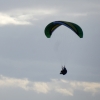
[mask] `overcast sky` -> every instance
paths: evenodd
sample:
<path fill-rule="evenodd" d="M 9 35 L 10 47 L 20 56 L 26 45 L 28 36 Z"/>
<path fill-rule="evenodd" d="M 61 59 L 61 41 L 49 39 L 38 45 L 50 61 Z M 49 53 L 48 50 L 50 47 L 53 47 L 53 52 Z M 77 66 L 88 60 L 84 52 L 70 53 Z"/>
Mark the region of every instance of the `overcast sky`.
<path fill-rule="evenodd" d="M 60 99 L 67 100 L 65 99 L 72 100 L 99 100 L 100 98 L 100 32 L 100 0 L 40 0 L 0 0 L 0 100 L 58 100 L 62 100 Z M 46 38 L 44 31 L 46 25 L 53 21 L 59 21 L 57 20 L 69 21 L 78 24 L 82 29 L 84 34 L 83 38 L 79 38 L 75 33 L 68 28 L 64 26 L 59 27 L 54 33 L 50 39 Z M 65 65 L 68 71 L 67 75 L 64 76 L 59 74 L 61 69 L 61 65 Z"/>

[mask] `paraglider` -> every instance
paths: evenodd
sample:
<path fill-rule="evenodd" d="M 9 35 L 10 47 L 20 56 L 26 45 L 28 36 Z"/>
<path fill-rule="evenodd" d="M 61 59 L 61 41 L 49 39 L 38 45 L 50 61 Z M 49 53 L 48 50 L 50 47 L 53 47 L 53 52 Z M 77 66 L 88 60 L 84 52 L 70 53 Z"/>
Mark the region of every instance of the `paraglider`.
<path fill-rule="evenodd" d="M 59 26 L 63 25 L 72 30 L 79 38 L 83 38 L 83 32 L 80 26 L 74 23 L 65 21 L 56 21 L 49 23 L 45 28 L 45 35 L 47 38 L 51 38 L 51 37 L 53 33 Z M 60 74 L 61 74 L 65 75 L 67 73 L 67 69 L 64 67 L 66 66 L 64 66 L 61 71 Z"/>
<path fill-rule="evenodd" d="M 64 67 L 63 67 L 62 65 L 62 69 L 60 73 L 60 74 L 64 74 L 63 75 L 67 74 L 67 70 L 64 65 Z"/>

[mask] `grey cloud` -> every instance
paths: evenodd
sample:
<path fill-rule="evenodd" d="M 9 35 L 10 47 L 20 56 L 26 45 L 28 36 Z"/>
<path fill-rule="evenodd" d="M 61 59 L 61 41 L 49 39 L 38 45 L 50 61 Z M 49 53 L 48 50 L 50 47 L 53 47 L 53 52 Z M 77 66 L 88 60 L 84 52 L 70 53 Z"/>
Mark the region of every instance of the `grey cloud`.
<path fill-rule="evenodd" d="M 100 83 L 92 82 L 84 82 L 74 81 L 62 80 L 64 79 L 60 80 L 54 79 L 52 81 L 48 82 L 38 82 L 30 81 L 27 79 L 20 79 L 12 78 L 1 76 L 0 77 L 0 88 L 4 88 L 5 89 L 10 87 L 13 88 L 21 88 L 25 90 L 26 91 L 33 91 L 37 93 L 49 94 L 47 93 L 52 92 L 57 92 L 63 95 L 70 96 L 74 96 L 74 92 L 75 90 L 79 91 L 80 89 L 80 91 L 92 93 L 91 97 L 92 96 L 100 93 Z"/>
<path fill-rule="evenodd" d="M 5 4 L 5 0 L 1 0 L 3 1 L 0 1 L 0 7 L 2 12 L 3 9 L 8 10 L 8 9 L 11 10 L 9 9 L 22 8 L 27 8 L 31 7 L 38 8 L 42 8 L 42 7 L 51 9 L 52 8 L 60 8 L 59 10 L 63 8 L 66 9 L 63 11 L 69 11 L 67 10 L 77 12 L 77 11 L 81 11 L 81 12 L 85 10 L 87 11 L 91 10 L 91 11 L 97 8 L 98 10 L 100 1 L 98 0 L 84 1 L 77 0 L 73 1 L 68 0 L 66 1 L 54 0 L 56 1 L 50 0 L 51 1 L 43 0 L 42 1 L 36 0 L 32 0 L 26 1 L 28 0 L 24 1 L 26 0 L 20 0 L 20 2 L 19 2 L 16 0 L 12 0 L 6 1 L 6 2 Z"/>

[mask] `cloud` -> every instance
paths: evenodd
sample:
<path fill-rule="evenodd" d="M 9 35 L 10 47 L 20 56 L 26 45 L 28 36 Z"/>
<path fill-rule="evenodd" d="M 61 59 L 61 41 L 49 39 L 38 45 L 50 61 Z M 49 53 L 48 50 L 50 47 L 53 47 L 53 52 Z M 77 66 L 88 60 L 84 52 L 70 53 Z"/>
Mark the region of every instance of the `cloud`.
<path fill-rule="evenodd" d="M 1 75 L 0 78 L 0 88 L 5 88 L 10 87 L 17 88 L 21 88 L 27 91 L 32 90 L 38 93 L 46 93 L 50 90 L 49 89 L 48 85 L 44 82 L 34 82 L 30 81 L 27 79 L 19 79 L 6 77 Z"/>
<path fill-rule="evenodd" d="M 26 21 L 25 20 L 26 19 L 25 16 L 21 16 L 17 17 L 19 16 L 13 17 L 11 15 L 3 14 L 5 13 L 0 13 L 0 17 L 1 21 L 0 19 L 0 25 L 5 25 L 12 24 L 17 25 L 21 25 L 32 24 L 30 22 Z M 24 17 L 24 20 L 23 19 Z"/>
<path fill-rule="evenodd" d="M 9 24 L 12 25 L 32 25 L 34 21 L 35 22 L 38 21 L 42 19 L 44 19 L 49 16 L 51 19 L 50 15 L 53 15 L 54 16 L 53 19 L 56 17 L 56 19 L 60 19 L 65 17 L 64 16 L 68 18 L 76 18 L 83 17 L 87 17 L 87 16 L 92 14 L 93 15 L 98 14 L 99 16 L 99 12 L 95 10 L 95 11 L 90 10 L 92 11 L 85 10 L 83 11 L 77 10 L 73 11 L 75 10 L 69 7 L 71 6 L 66 6 L 69 8 L 67 9 L 64 7 L 59 8 L 61 7 L 54 8 L 54 7 L 47 8 L 41 7 L 43 8 L 35 8 L 37 7 L 33 8 L 22 8 L 18 9 L 18 8 L 10 10 L 11 11 L 0 12 L 0 20 L 1 18 L 0 22 L 0 26 L 9 25 Z M 78 8 L 76 7 L 78 10 L 79 8 L 78 6 Z M 61 17 L 62 16 L 64 17 Z"/>
<path fill-rule="evenodd" d="M 56 1 L 52 2 L 53 1 L 49 2 L 41 1 L 33 3 L 35 1 L 31 1 L 27 3 L 26 2 L 23 6 L 23 1 L 20 2 L 20 3 L 20 7 L 18 2 L 13 2 L 11 3 L 14 5 L 10 5 L 12 4 L 8 2 L 4 8 L 7 9 L 6 12 L 0 12 L 0 25 L 7 25 L 11 24 L 16 25 L 31 25 L 32 23 L 32 21 L 37 21 L 44 18 L 48 16 L 48 15 L 54 15 L 53 18 L 54 20 L 56 15 L 56 19 L 62 19 L 67 18 L 67 20 L 74 18 L 85 17 L 93 15 L 100 15 L 99 11 L 100 7 L 100 5 L 98 1 L 91 1 L 93 2 L 87 1 L 88 2 L 84 1 L 82 1 L 80 2 L 79 0 L 77 1 L 73 1 L 73 3 L 70 1 L 63 1 L 65 2 L 59 1 L 57 3 Z M 11 7 L 11 8 L 9 12 L 7 8 L 8 8 Z M 15 3 L 17 4 L 17 7 L 15 7 Z M 55 7 L 55 2 L 56 4 L 56 5 Z M 50 16 L 48 17 L 52 18 Z M 33 7 L 35 8 L 32 8 Z"/>
<path fill-rule="evenodd" d="M 48 93 L 48 92 L 50 89 L 47 83 L 43 82 L 35 82 L 34 85 L 33 91 L 34 90 L 38 93 Z"/>
<path fill-rule="evenodd" d="M 84 17 L 88 15 L 87 13 L 68 13 L 64 15 L 68 16 L 79 17 Z"/>
<path fill-rule="evenodd" d="M 96 93 L 100 93 L 100 83 L 92 82 L 87 82 L 71 81 L 66 80 L 60 79 L 62 80 L 54 79 L 53 79 L 49 82 L 38 82 L 30 81 L 27 79 L 19 79 L 6 77 L 1 75 L 0 78 L 0 88 L 4 88 L 4 89 L 9 87 L 16 88 L 20 88 L 26 91 L 33 91 L 37 93 L 41 93 L 46 94 L 50 92 L 54 92 L 59 93 L 63 95 L 69 96 L 73 96 L 74 95 L 74 91 L 81 91 L 85 92 L 92 93 L 92 95 L 96 95 Z"/>
<path fill-rule="evenodd" d="M 47 16 L 54 13 L 55 11 L 56 10 L 52 10 L 46 9 L 47 10 L 43 9 L 34 9 L 30 8 L 32 9 L 17 9 L 5 12 L 0 12 L 0 20 L 1 18 L 0 23 L 1 27 L 3 25 L 13 24 L 14 25 L 31 25 L 32 23 L 32 21 L 36 21 L 42 19 Z"/>
<path fill-rule="evenodd" d="M 0 88 L 4 87 L 2 88 L 9 87 L 18 87 L 22 88 L 26 90 L 28 89 L 27 86 L 28 83 L 29 85 L 29 81 L 27 79 L 23 79 L 22 81 L 22 79 L 18 79 L 5 77 L 1 75 L 0 78 Z"/>
<path fill-rule="evenodd" d="M 62 94 L 66 95 L 73 96 L 73 91 L 72 90 L 68 90 L 63 88 L 60 88 L 56 89 L 56 91 Z"/>

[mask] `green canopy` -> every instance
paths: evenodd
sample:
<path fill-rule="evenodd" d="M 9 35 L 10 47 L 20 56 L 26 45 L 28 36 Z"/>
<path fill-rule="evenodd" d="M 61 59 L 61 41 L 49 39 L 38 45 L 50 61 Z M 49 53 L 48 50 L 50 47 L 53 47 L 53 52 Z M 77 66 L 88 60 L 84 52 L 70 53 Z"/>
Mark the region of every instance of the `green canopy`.
<path fill-rule="evenodd" d="M 47 38 L 50 38 L 54 30 L 58 28 L 59 26 L 63 25 L 69 28 L 73 31 L 81 38 L 83 38 L 83 32 L 81 28 L 81 27 L 76 24 L 71 22 L 61 21 L 55 21 L 50 23 L 46 26 L 45 30 L 45 34 Z"/>

